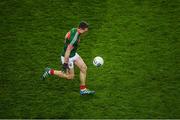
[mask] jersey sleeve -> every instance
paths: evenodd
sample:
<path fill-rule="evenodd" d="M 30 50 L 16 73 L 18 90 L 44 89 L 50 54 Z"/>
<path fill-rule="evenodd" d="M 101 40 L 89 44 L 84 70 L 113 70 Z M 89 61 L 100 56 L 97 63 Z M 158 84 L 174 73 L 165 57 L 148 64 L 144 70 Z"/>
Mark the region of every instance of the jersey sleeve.
<path fill-rule="evenodd" d="M 78 38 L 78 32 L 73 30 L 71 31 L 70 40 L 70 45 L 74 46 L 74 44 L 77 40 Z"/>

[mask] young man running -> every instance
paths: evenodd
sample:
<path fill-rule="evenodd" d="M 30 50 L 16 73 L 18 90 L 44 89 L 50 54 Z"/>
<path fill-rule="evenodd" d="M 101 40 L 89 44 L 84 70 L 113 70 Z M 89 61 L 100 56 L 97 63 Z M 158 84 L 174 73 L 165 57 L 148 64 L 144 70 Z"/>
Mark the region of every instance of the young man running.
<path fill-rule="evenodd" d="M 79 24 L 78 28 L 73 28 L 66 34 L 65 38 L 64 47 L 61 56 L 61 61 L 63 65 L 61 70 L 60 71 L 49 68 L 45 68 L 45 70 L 42 76 L 43 81 L 46 77 L 47 77 L 51 75 L 55 75 L 59 77 L 64 78 L 71 80 L 74 78 L 74 63 L 80 70 L 80 93 L 81 95 L 90 94 L 95 94 L 95 91 L 90 91 L 86 86 L 86 81 L 87 67 L 82 58 L 78 55 L 77 51 L 78 45 L 80 41 L 80 35 L 88 31 L 88 23 L 83 21 Z"/>

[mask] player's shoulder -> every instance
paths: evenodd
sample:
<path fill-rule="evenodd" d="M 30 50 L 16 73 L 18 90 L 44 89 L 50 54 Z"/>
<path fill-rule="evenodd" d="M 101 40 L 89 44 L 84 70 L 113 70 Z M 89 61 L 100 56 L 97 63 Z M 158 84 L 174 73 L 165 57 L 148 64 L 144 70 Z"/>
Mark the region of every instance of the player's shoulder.
<path fill-rule="evenodd" d="M 77 28 L 73 28 L 69 31 L 73 32 L 77 32 Z"/>

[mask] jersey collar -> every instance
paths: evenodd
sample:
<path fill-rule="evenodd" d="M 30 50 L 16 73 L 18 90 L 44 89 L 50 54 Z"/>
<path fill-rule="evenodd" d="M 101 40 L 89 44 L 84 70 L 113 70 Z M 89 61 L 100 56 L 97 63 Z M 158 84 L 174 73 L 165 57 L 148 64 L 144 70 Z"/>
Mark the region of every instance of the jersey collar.
<path fill-rule="evenodd" d="M 79 31 L 79 29 L 77 27 L 77 31 L 80 36 L 81 33 Z"/>

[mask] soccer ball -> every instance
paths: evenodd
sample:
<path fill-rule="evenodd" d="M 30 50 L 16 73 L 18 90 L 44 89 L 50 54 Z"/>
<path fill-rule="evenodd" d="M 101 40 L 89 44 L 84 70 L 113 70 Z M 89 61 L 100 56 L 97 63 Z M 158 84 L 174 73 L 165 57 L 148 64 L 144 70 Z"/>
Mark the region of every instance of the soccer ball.
<path fill-rule="evenodd" d="M 99 67 L 103 65 L 104 63 L 104 61 L 102 57 L 97 56 L 97 57 L 94 58 L 93 63 L 96 67 Z"/>

